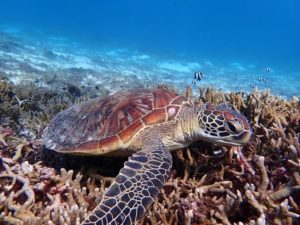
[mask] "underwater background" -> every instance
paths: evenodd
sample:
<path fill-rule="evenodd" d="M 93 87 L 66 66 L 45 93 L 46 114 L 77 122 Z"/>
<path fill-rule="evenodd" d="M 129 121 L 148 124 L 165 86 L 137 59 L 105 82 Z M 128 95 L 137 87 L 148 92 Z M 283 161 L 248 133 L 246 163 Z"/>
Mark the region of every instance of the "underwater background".
<path fill-rule="evenodd" d="M 295 0 L 281 1 L 277 0 L 247 1 L 199 1 L 195 0 L 183 1 L 140 1 L 136 0 L 120 1 L 87 1 L 25 0 L 0 1 L 0 29 L 1 33 L 0 56 L 0 71 L 9 75 L 14 82 L 24 79 L 36 79 L 42 77 L 46 70 L 58 71 L 74 68 L 93 71 L 81 71 L 76 80 L 83 84 L 89 83 L 104 85 L 103 80 L 110 79 L 117 90 L 123 81 L 131 80 L 128 89 L 132 83 L 147 84 L 164 82 L 182 89 L 188 85 L 192 85 L 194 72 L 202 72 L 205 76 L 194 86 L 212 86 L 225 91 L 250 91 L 256 88 L 262 89 L 269 88 L 272 93 L 285 97 L 299 96 L 300 82 L 300 17 L 299 13 L 300 2 Z M 27 71 L 31 75 L 17 74 L 16 68 L 21 62 L 35 71 Z M 14 65 L 8 65 L 7 61 L 10 56 L 19 61 Z M 71 72 L 65 72 L 65 80 L 72 80 Z M 18 47 L 13 41 L 20 43 Z"/>
<path fill-rule="evenodd" d="M 119 172 L 127 158 L 92 157 L 67 155 L 45 148 L 43 134 L 59 113 L 75 105 L 96 97 L 105 97 L 118 91 L 141 88 L 160 88 L 173 89 L 183 95 L 188 95 L 190 102 L 196 105 L 209 102 L 222 108 L 229 103 L 233 109 L 246 117 L 253 132 L 251 140 L 242 147 L 213 145 L 200 140 L 187 147 L 172 152 L 173 167 L 169 178 L 155 200 L 138 224 L 143 225 L 204 225 L 223 224 L 227 225 L 300 224 L 300 14 L 300 1 L 258 0 L 215 1 L 189 0 L 184 1 L 92 0 L 83 1 L 75 0 L 2 0 L 0 4 L 0 224 L 29 225 L 80 225 L 100 202 L 105 192 Z M 64 124 L 59 124 L 58 129 L 65 129 Z"/>

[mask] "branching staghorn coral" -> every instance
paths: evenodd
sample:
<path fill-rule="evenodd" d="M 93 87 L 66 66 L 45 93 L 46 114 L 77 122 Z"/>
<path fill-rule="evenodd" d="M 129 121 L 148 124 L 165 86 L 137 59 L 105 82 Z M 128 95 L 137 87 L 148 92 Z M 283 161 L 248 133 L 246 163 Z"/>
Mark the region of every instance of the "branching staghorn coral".
<path fill-rule="evenodd" d="M 179 150 L 173 154 L 173 170 L 169 179 L 156 200 L 139 224 L 144 225 L 222 224 L 298 224 L 300 212 L 300 168 L 299 127 L 300 109 L 299 100 L 295 97 L 290 100 L 285 100 L 272 95 L 268 92 L 261 92 L 257 90 L 250 94 L 241 93 L 225 93 L 209 88 L 202 88 L 199 98 L 190 98 L 200 103 L 210 101 L 214 103 L 227 102 L 247 116 L 251 122 L 254 134 L 250 142 L 240 150 L 243 156 L 233 148 L 213 146 L 202 142 L 195 143 L 187 148 Z M 52 166 L 31 158 L 32 155 L 40 154 L 41 148 L 39 139 L 41 132 L 51 118 L 58 112 L 72 104 L 90 97 L 84 94 L 80 98 L 72 99 L 68 95 L 58 96 L 42 88 L 37 91 L 42 97 L 35 108 L 30 108 L 31 101 L 24 101 L 20 107 L 16 98 L 12 97 L 10 101 L 11 105 L 19 110 L 18 121 L 14 121 L 14 117 L 10 117 L 10 123 L 1 127 L 15 131 L 4 137 L 5 145 L 0 145 L 0 155 L 2 159 L 0 170 L 0 203 L 0 223 L 21 224 L 79 224 L 83 219 L 100 201 L 103 193 L 109 182 L 101 176 L 93 176 L 84 169 L 63 169 L 64 162 L 59 162 L 62 166 L 60 170 L 54 170 Z M 20 127 L 29 130 L 34 134 L 30 137 L 22 134 Z M 15 92 L 20 101 L 27 99 L 28 95 Z M 21 190 L 28 190 L 18 197 L 14 196 Z M 68 157 L 60 155 L 55 162 Z M 7 176 L 8 172 L 5 166 L 11 171 L 11 178 Z M 12 196 L 5 190 L 14 190 Z M 26 208 L 19 209 L 27 201 Z M 34 196 L 33 201 L 29 200 L 28 196 Z M 16 90 L 13 85 L 11 90 Z M 89 167 L 88 163 L 83 167 Z M 65 166 L 70 168 L 69 164 Z"/>
<path fill-rule="evenodd" d="M 32 165 L 26 161 L 20 164 L 17 163 L 10 165 L 2 161 L 0 176 L 0 188 L 1 192 L 0 199 L 0 208 L 2 213 L 0 215 L 0 222 L 11 224 L 79 224 L 90 210 L 89 206 L 99 202 L 104 190 L 97 187 L 94 181 L 88 179 L 84 188 L 80 183 L 82 179 L 82 175 L 78 173 L 74 176 L 73 170 L 67 171 L 63 168 L 58 175 L 54 169 L 43 166 L 41 162 Z"/>
<path fill-rule="evenodd" d="M 0 146 L 4 147 L 8 146 L 8 145 L 5 140 L 7 137 L 12 135 L 13 134 L 13 130 L 9 128 L 5 128 L 0 126 Z"/>

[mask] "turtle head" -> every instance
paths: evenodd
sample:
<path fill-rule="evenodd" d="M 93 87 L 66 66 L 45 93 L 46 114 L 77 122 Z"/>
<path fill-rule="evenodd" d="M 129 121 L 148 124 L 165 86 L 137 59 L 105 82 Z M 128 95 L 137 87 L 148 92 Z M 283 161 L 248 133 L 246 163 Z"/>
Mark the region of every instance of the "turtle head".
<path fill-rule="evenodd" d="M 200 129 L 200 139 L 213 143 L 218 144 L 223 144 L 234 145 L 238 146 L 246 144 L 250 140 L 252 133 L 251 128 L 246 118 L 241 114 L 231 109 L 230 105 L 223 103 L 216 106 L 210 103 L 206 103 L 198 112 L 198 118 Z"/>

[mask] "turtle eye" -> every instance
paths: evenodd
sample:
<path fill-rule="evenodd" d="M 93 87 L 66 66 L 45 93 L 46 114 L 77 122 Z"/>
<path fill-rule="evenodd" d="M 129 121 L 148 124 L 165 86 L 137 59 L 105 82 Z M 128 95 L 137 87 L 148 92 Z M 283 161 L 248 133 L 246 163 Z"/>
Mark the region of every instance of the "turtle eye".
<path fill-rule="evenodd" d="M 231 133 L 239 133 L 243 131 L 243 129 L 242 124 L 238 121 L 228 121 L 225 123 L 227 130 Z"/>

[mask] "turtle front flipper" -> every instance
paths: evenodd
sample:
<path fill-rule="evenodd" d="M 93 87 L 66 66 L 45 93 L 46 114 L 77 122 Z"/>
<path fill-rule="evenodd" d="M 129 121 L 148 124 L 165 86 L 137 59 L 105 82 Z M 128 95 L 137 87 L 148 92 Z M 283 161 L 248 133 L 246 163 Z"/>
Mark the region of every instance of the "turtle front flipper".
<path fill-rule="evenodd" d="M 118 225 L 116 224 L 129 225 L 136 224 L 144 214 L 147 209 L 154 201 L 165 182 L 168 177 L 172 164 L 172 157 L 169 151 L 161 143 L 156 146 L 147 146 L 137 153 L 133 154 L 125 164 L 114 181 L 105 193 L 101 202 L 88 217 L 83 223 L 83 225 Z"/>

